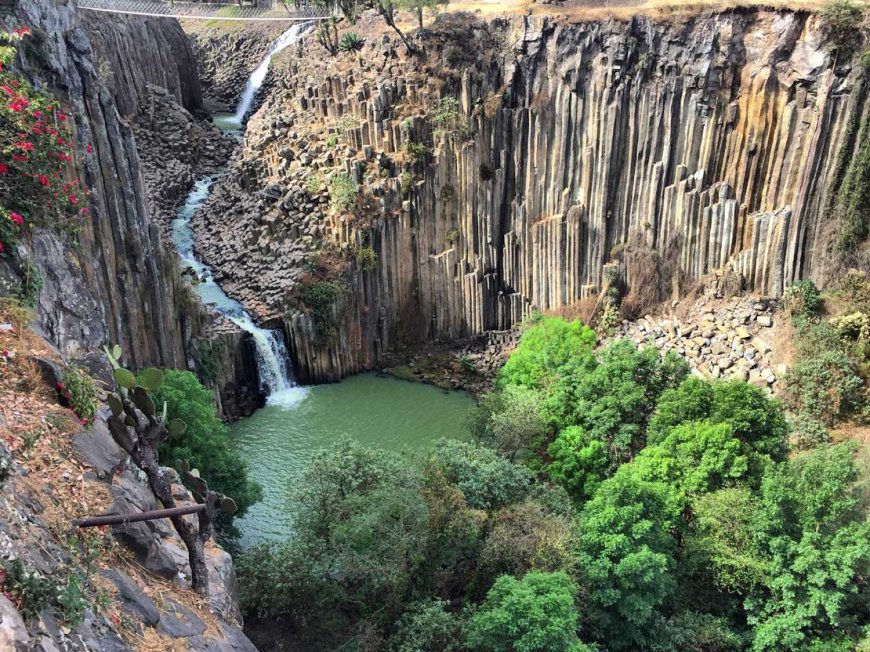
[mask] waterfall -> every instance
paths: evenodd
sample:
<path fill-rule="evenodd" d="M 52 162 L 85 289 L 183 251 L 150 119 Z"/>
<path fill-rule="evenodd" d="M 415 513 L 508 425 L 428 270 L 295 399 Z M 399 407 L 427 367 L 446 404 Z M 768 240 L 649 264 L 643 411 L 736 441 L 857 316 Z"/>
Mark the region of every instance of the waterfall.
<path fill-rule="evenodd" d="M 269 404 L 290 407 L 298 403 L 305 396 L 307 389 L 297 386 L 292 376 L 290 359 L 281 330 L 263 328 L 257 325 L 239 302 L 229 297 L 215 281 L 211 270 L 194 256 L 193 239 L 189 223 L 195 212 L 206 201 L 211 186 L 220 175 L 215 175 L 198 180 L 172 223 L 173 240 L 182 262 L 182 268 L 190 268 L 199 280 L 196 289 L 203 303 L 213 305 L 215 309 L 251 336 L 255 345 L 260 389 L 267 394 Z"/>
<path fill-rule="evenodd" d="M 269 69 L 272 57 L 276 54 L 295 42 L 309 31 L 311 24 L 304 22 L 297 22 L 272 43 L 266 55 L 248 79 L 245 89 L 236 110 L 234 119 L 236 123 L 241 124 L 249 111 L 255 99 L 258 92 L 264 81 Z"/>

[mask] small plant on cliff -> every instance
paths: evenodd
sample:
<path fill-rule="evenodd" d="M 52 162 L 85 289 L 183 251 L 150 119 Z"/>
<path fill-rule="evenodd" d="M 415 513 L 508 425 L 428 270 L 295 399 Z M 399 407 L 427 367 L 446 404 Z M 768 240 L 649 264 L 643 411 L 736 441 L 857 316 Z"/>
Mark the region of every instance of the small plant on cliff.
<path fill-rule="evenodd" d="M 430 115 L 431 120 L 435 128 L 434 132 L 436 136 L 442 136 L 453 137 L 460 136 L 464 130 L 460 117 L 458 100 L 453 97 L 445 97 L 437 100 L 433 105 Z"/>
<path fill-rule="evenodd" d="M 344 34 L 341 38 L 338 45 L 338 49 L 343 52 L 355 52 L 361 50 L 364 44 L 364 39 L 356 32 L 351 31 Z"/>
<path fill-rule="evenodd" d="M 426 146 L 422 143 L 412 141 L 408 141 L 405 145 L 405 152 L 412 163 L 419 163 L 424 161 L 427 150 Z"/>
<path fill-rule="evenodd" d="M 801 318 L 806 319 L 815 316 L 818 312 L 821 306 L 821 299 L 819 291 L 813 282 L 809 280 L 802 280 L 794 283 L 787 288 L 783 296 L 783 305 L 787 313 L 794 318 Z"/>
<path fill-rule="evenodd" d="M 98 408 L 96 382 L 84 371 L 78 367 L 69 364 L 64 370 L 58 386 L 58 390 L 67 402 L 69 407 L 83 425 L 93 422 Z"/>
<path fill-rule="evenodd" d="M 84 205 L 87 195 L 73 177 L 74 127 L 69 116 L 61 110 L 60 104 L 51 98 L 34 90 L 26 80 L 14 74 L 7 68 L 14 59 L 17 47 L 31 37 L 30 32 L 23 28 L 11 33 L 0 31 L 0 254 L 20 238 L 27 235 L 32 227 L 39 226 L 74 233 L 83 220 L 88 218 L 88 210 Z"/>
<path fill-rule="evenodd" d="M 362 270 L 367 271 L 373 271 L 377 266 L 377 255 L 373 248 L 366 246 L 356 248 L 356 260 Z"/>
<path fill-rule="evenodd" d="M 323 179 L 318 173 L 311 173 L 306 178 L 304 184 L 305 190 L 311 195 L 319 194 L 323 185 Z"/>
<path fill-rule="evenodd" d="M 412 185 L 414 181 L 414 176 L 411 172 L 407 171 L 401 174 L 400 179 L 400 186 L 403 198 L 407 198 L 410 192 Z"/>
<path fill-rule="evenodd" d="M 349 174 L 344 173 L 340 173 L 332 176 L 329 182 L 328 188 L 332 210 L 341 213 L 350 212 L 355 205 L 359 191 L 357 184 Z"/>
<path fill-rule="evenodd" d="M 457 241 L 460 235 L 459 228 L 454 227 L 449 229 L 446 235 L 446 239 L 448 243 L 453 243 Z"/>
<path fill-rule="evenodd" d="M 336 17 L 332 17 L 329 19 L 321 21 L 315 36 L 317 41 L 329 54 L 334 55 L 338 52 L 339 46 L 339 42 L 337 32 L 337 23 L 338 21 Z"/>
<path fill-rule="evenodd" d="M 35 571 L 29 571 L 20 558 L 13 560 L 0 562 L 0 590 L 13 604 L 24 618 L 33 618 L 50 606 L 57 593 L 57 588 L 55 584 Z"/>
<path fill-rule="evenodd" d="M 342 301 L 346 292 L 345 286 L 339 280 L 323 280 L 307 285 L 301 289 L 301 300 L 310 311 L 313 324 L 318 334 L 323 337 L 330 337 L 335 334 L 336 328 L 342 309 Z"/>
<path fill-rule="evenodd" d="M 828 0 L 823 6 L 819 13 L 821 19 L 823 32 L 837 54 L 841 58 L 848 58 L 860 44 L 863 39 L 861 28 L 863 20 L 863 13 L 862 9 L 849 0 Z"/>

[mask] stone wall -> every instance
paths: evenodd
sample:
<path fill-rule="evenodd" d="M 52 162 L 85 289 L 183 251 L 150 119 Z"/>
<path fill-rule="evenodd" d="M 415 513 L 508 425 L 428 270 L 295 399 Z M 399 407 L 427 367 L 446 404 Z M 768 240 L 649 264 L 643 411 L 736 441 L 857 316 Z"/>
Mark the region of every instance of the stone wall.
<path fill-rule="evenodd" d="M 829 190 L 837 184 L 841 147 L 849 158 L 850 123 L 863 119 L 867 106 L 860 67 L 834 63 L 815 17 L 797 11 L 739 10 L 676 21 L 635 20 L 571 24 L 536 18 L 482 21 L 456 15 L 442 17 L 425 38 L 426 55 L 410 59 L 393 38 L 370 32 L 363 52 L 334 57 L 305 56 L 317 47 L 310 41 L 287 55 L 275 89 L 251 121 L 242 154 L 198 224 L 200 254 L 219 269 L 226 288 L 263 318 L 284 315 L 298 370 L 304 380 L 331 380 L 377 364 L 384 352 L 401 345 L 460 338 L 513 326 L 531 309 L 554 310 L 600 295 L 606 264 L 622 265 L 629 287 L 639 271 L 623 264 L 623 250 L 647 250 L 660 260 L 668 276 L 656 282 L 667 298 L 714 271 L 739 275 L 748 290 L 775 297 L 796 278 L 817 277 L 825 266 L 823 233 Z M 299 294 L 299 286 L 328 277 L 336 257 L 344 262 L 346 294 L 333 312 L 340 325 L 330 338 L 321 336 Z M 352 174 L 365 198 L 353 211 L 340 215 L 324 210 L 325 191 L 308 182 L 315 174 L 327 179 L 341 171 Z M 454 97 L 461 121 L 440 130 L 432 115 L 438 97 Z M 371 246 L 379 257 L 373 270 L 362 270 L 354 261 L 359 246 Z M 408 142 L 424 146 L 419 158 L 409 153 Z"/>

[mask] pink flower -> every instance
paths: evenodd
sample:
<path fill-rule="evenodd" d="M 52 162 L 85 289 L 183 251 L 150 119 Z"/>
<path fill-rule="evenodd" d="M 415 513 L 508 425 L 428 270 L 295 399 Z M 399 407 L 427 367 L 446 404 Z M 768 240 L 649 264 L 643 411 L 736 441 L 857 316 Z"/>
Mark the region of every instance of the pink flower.
<path fill-rule="evenodd" d="M 93 153 L 93 148 L 91 144 L 87 144 L 86 149 L 87 153 Z"/>
<path fill-rule="evenodd" d="M 46 187 L 50 184 L 50 180 L 49 179 L 46 175 L 42 174 L 43 175 L 39 175 L 38 180 L 40 184 L 44 187 Z"/>
<path fill-rule="evenodd" d="M 4 173 L 8 172 L 8 167 L 4 164 L 0 163 L 0 174 L 4 174 Z"/>
<path fill-rule="evenodd" d="M 18 226 L 22 226 L 24 221 L 23 217 L 19 214 L 15 212 L 11 212 L 9 216 L 11 220 L 17 224 Z"/>

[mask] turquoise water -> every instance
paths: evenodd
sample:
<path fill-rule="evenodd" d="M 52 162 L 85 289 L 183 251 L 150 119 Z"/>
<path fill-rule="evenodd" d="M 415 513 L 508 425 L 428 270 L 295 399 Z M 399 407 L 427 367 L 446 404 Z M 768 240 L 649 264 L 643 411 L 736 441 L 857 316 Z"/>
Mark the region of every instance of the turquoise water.
<path fill-rule="evenodd" d="M 288 489 L 292 481 L 298 479 L 314 453 L 330 446 L 347 434 L 364 444 L 387 450 L 421 456 L 438 438 L 470 439 L 465 421 L 475 402 L 469 395 L 461 392 L 450 392 L 431 386 L 376 374 L 365 374 L 347 379 L 337 384 L 293 388 L 270 398 L 271 404 L 230 426 L 234 441 L 242 456 L 249 463 L 249 475 L 264 487 L 264 500 L 250 508 L 245 516 L 235 522 L 242 533 L 241 545 L 246 548 L 258 542 L 285 539 L 293 532 L 287 515 Z"/>

